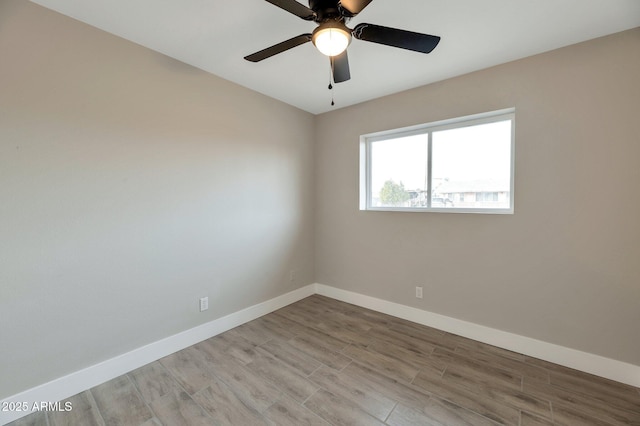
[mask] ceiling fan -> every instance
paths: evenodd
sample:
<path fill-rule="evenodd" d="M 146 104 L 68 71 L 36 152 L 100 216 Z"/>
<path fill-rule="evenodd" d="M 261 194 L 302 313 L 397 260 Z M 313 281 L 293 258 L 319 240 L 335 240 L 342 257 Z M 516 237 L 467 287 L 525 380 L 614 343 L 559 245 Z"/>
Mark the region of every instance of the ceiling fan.
<path fill-rule="evenodd" d="M 294 0 L 265 0 L 270 3 L 305 20 L 313 21 L 318 25 L 312 33 L 302 34 L 247 56 L 243 59 L 253 62 L 258 62 L 295 47 L 311 41 L 320 52 L 330 57 L 333 79 L 335 83 L 343 82 L 350 79 L 350 72 L 347 54 L 346 50 L 351 41 L 352 37 L 361 40 L 424 53 L 430 53 L 440 41 L 441 37 L 365 23 L 358 24 L 352 30 L 346 26 L 346 22 L 359 13 L 373 0 L 309 0 L 309 8 Z"/>

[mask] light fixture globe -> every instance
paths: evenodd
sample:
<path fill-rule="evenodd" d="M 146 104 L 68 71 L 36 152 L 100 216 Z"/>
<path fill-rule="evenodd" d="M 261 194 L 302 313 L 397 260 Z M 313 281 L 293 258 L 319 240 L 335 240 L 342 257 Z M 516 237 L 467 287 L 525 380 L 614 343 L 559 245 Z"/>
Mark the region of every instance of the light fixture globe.
<path fill-rule="evenodd" d="M 335 56 L 340 54 L 345 51 L 351 41 L 351 31 L 340 21 L 329 21 L 319 25 L 312 33 L 312 42 L 320 52 L 327 56 Z"/>

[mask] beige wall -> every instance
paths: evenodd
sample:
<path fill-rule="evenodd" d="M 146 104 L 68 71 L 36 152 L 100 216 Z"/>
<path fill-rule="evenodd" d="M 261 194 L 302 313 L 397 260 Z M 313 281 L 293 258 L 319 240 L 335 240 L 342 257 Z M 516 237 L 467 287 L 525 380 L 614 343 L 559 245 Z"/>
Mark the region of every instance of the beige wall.
<path fill-rule="evenodd" d="M 316 278 L 317 282 L 627 362 L 640 366 L 640 224 L 640 199 L 636 196 L 640 178 L 640 29 L 635 29 L 328 113 L 317 117 L 316 162 L 317 207 L 316 216 Z M 358 142 L 362 134 L 511 107 L 516 107 L 515 215 L 364 212 L 358 210 Z M 424 286 L 424 300 L 414 299 L 415 287 Z"/>
<path fill-rule="evenodd" d="M 313 282 L 313 116 L 23 0 L 1 0 L 0 9 L 0 399 L 90 365 Z M 210 310 L 198 313 L 198 297 L 210 297 Z M 296 282 L 289 283 L 289 269 L 296 269 Z"/>

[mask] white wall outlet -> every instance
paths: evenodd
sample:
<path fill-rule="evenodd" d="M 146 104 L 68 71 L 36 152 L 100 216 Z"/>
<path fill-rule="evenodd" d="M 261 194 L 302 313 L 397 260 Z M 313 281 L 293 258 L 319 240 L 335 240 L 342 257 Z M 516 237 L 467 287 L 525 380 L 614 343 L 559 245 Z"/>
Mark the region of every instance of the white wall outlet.
<path fill-rule="evenodd" d="M 294 282 L 295 281 L 295 277 L 296 273 L 295 269 L 291 269 L 289 273 L 289 280 L 290 282 Z"/>
<path fill-rule="evenodd" d="M 202 312 L 208 310 L 209 306 L 209 304 L 208 297 L 203 297 L 199 299 L 200 305 L 200 312 Z"/>
<path fill-rule="evenodd" d="M 423 287 L 417 286 L 415 290 L 415 297 L 421 299 L 423 298 Z"/>

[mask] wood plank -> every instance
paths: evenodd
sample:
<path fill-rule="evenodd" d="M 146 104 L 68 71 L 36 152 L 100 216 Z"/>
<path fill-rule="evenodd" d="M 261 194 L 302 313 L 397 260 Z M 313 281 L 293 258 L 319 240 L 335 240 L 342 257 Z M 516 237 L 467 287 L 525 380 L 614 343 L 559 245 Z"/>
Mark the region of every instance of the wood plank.
<path fill-rule="evenodd" d="M 329 335 L 333 330 L 327 330 L 326 327 L 321 326 L 323 320 L 322 319 L 309 316 L 304 312 L 289 305 L 289 306 L 278 311 L 277 314 L 283 316 L 286 314 L 286 318 L 296 321 L 306 326 L 304 334 L 300 334 L 296 338 L 306 337 L 314 339 L 327 348 L 334 351 L 339 351 L 345 348 L 350 342 L 337 336 Z"/>
<path fill-rule="evenodd" d="M 392 344 L 388 342 L 373 341 L 366 349 L 366 350 L 390 357 L 409 365 L 419 370 L 420 369 L 426 367 L 431 368 L 434 363 L 439 363 L 439 360 L 429 356 L 431 351 L 427 352 L 413 347 L 406 347 L 410 345 Z"/>
<path fill-rule="evenodd" d="M 413 426 L 417 425 L 430 426 L 442 426 L 442 424 L 426 416 L 419 410 L 398 404 L 397 406 L 387 420 L 387 424 L 391 426 Z"/>
<path fill-rule="evenodd" d="M 295 337 L 295 333 L 289 331 L 282 327 L 277 327 L 261 318 L 259 318 L 237 327 L 229 331 L 233 334 L 236 333 L 255 345 L 260 345 L 272 339 L 288 340 Z"/>
<path fill-rule="evenodd" d="M 165 395 L 170 392 L 177 390 L 179 388 L 179 384 L 160 362 L 156 361 L 139 368 L 127 374 L 140 392 L 145 401 L 150 402 Z"/>
<path fill-rule="evenodd" d="M 150 406 L 160 421 L 165 425 L 211 426 L 214 420 L 184 391 L 178 391 L 169 393 L 151 403 Z"/>
<path fill-rule="evenodd" d="M 200 351 L 197 349 L 198 345 L 194 345 L 163 358 L 159 361 L 171 374 L 186 391 L 191 395 L 208 386 L 214 376 L 208 367 L 208 363 Z"/>
<path fill-rule="evenodd" d="M 619 400 L 613 401 L 608 398 L 603 399 L 582 394 L 573 389 L 569 390 L 552 385 L 533 381 L 525 381 L 523 389 L 527 394 L 549 399 L 555 408 L 563 407 L 569 410 L 581 412 L 588 416 L 602 420 L 606 422 L 617 426 L 630 425 L 640 425 L 640 414 L 629 409 L 637 408 L 640 403 L 640 398 L 638 398 L 637 404 L 629 403 L 624 400 Z"/>
<path fill-rule="evenodd" d="M 155 417 L 151 419 L 140 425 L 141 426 L 163 426 L 161 422 Z"/>
<path fill-rule="evenodd" d="M 298 371 L 303 375 L 308 376 L 316 370 L 321 367 L 322 363 L 321 363 L 304 352 L 292 346 L 288 343 L 275 340 L 271 340 L 259 348 L 268 353 L 275 358 L 287 364 Z"/>
<path fill-rule="evenodd" d="M 404 324 L 405 320 L 393 317 L 389 315 L 351 305 L 349 310 L 343 312 L 344 315 L 363 321 L 371 325 L 371 327 L 379 327 L 388 328 L 396 324 Z"/>
<path fill-rule="evenodd" d="M 358 381 L 347 375 L 332 370 L 325 367 L 317 371 L 310 376 L 310 380 L 314 381 L 318 386 L 336 396 L 350 401 L 366 412 L 382 421 L 386 419 L 394 407 L 396 403 L 393 399 L 389 398 L 379 391 L 378 386 L 373 386 L 365 382 Z"/>
<path fill-rule="evenodd" d="M 214 356 L 229 356 L 244 364 L 251 362 L 256 356 L 255 350 L 257 345 L 244 338 L 240 333 L 236 333 L 236 329 L 232 329 L 227 332 L 206 340 L 200 343 L 204 347 L 206 347 L 208 352 Z"/>
<path fill-rule="evenodd" d="M 423 407 L 430 397 L 430 393 L 411 384 L 404 381 L 400 381 L 384 375 L 373 369 L 354 362 L 341 371 L 340 373 L 353 380 L 367 385 L 378 390 L 381 393 L 391 399 L 399 402 L 409 407 Z"/>
<path fill-rule="evenodd" d="M 365 345 L 369 344 L 369 337 L 366 332 L 372 327 L 365 322 L 348 316 L 326 307 L 318 307 L 307 303 L 306 305 L 296 304 L 288 307 L 288 312 L 296 315 L 299 321 L 303 318 L 304 324 L 344 341 L 348 343 L 355 343 Z"/>
<path fill-rule="evenodd" d="M 100 413 L 97 405 L 90 391 L 88 390 L 62 401 L 63 407 L 67 402 L 71 403 L 72 410 L 66 412 L 58 411 L 48 412 L 49 423 L 53 426 L 75 426 L 79 425 L 88 426 L 106 426 Z"/>
<path fill-rule="evenodd" d="M 406 407 L 399 403 L 386 422 L 392 426 L 427 425 L 476 426 L 494 426 L 497 424 L 478 414 L 458 406 L 450 402 L 436 398 L 431 398 L 423 408 L 422 410 Z"/>
<path fill-rule="evenodd" d="M 437 348 L 431 356 L 447 363 L 447 367 L 444 373 L 444 377 L 448 377 L 452 380 L 473 390 L 480 390 L 488 388 L 519 390 L 522 388 L 522 375 L 511 370 L 505 369 L 498 366 L 490 366 L 466 357 L 458 355 L 454 352 L 443 350 Z"/>
<path fill-rule="evenodd" d="M 318 389 L 317 385 L 305 377 L 299 374 L 295 369 L 280 361 L 272 357 L 266 352 L 256 357 L 251 363 L 247 364 L 247 368 L 291 397 L 299 403 L 303 402 Z"/>
<path fill-rule="evenodd" d="M 429 343 L 436 346 L 453 351 L 457 345 L 457 344 L 447 337 L 447 335 L 440 331 L 435 329 L 417 324 L 407 322 L 404 324 L 396 324 L 389 327 L 389 330 L 405 335 L 422 342 Z"/>
<path fill-rule="evenodd" d="M 323 364 L 335 369 L 340 370 L 348 365 L 351 361 L 351 359 L 345 355 L 336 351 L 329 349 L 314 339 L 306 336 L 298 336 L 288 342 L 288 344 L 301 351 Z"/>
<path fill-rule="evenodd" d="M 317 415 L 305 407 L 297 403 L 287 396 L 284 396 L 267 409 L 263 415 L 275 426 L 329 426 L 329 424 Z"/>
<path fill-rule="evenodd" d="M 216 378 L 209 386 L 194 394 L 192 398 L 197 404 L 205 410 L 214 421 L 222 425 L 264 425 L 268 424 L 257 410 L 243 402 L 226 384 Z"/>
<path fill-rule="evenodd" d="M 288 330 L 297 336 L 306 334 L 308 327 L 301 324 L 288 318 L 285 311 L 283 311 L 284 308 L 273 312 L 262 317 L 264 319 L 270 322 L 277 324 L 282 327 Z"/>
<path fill-rule="evenodd" d="M 371 368 L 376 369 L 382 373 L 396 379 L 411 382 L 418 372 L 419 369 L 398 359 L 394 358 L 356 346 L 351 345 L 342 352 L 356 361 Z"/>
<path fill-rule="evenodd" d="M 475 392 L 463 386 L 460 386 L 438 375 L 430 374 L 426 370 L 420 372 L 415 379 L 413 383 L 417 386 L 424 389 L 433 395 L 475 412 L 499 424 L 512 425 L 518 425 L 520 414 L 520 410 L 495 400 L 484 393 L 479 392 Z M 550 410 L 548 402 L 546 408 Z"/>
<path fill-rule="evenodd" d="M 140 396 L 136 388 L 127 375 L 122 375 L 91 389 L 92 394 L 104 421 L 106 426 L 115 425 L 139 425 L 154 417 L 150 410 Z"/>
<path fill-rule="evenodd" d="M 574 426 L 578 425 L 583 426 L 612 426 L 612 424 L 598 419 L 596 419 L 583 412 L 556 406 L 554 404 L 553 409 L 554 424 L 558 426 Z"/>
<path fill-rule="evenodd" d="M 398 346 L 421 355 L 427 354 L 431 354 L 437 346 L 433 343 L 420 340 L 410 336 L 392 331 L 385 327 L 372 327 L 368 333 L 373 339 L 373 344 L 380 342 L 384 342 L 390 345 Z"/>
<path fill-rule="evenodd" d="M 476 352 L 482 352 L 499 356 L 503 358 L 511 359 L 517 361 L 524 362 L 526 358 L 524 355 L 498 347 L 481 342 L 470 339 L 464 337 L 452 335 L 453 338 L 458 342 L 458 346 L 463 347 L 469 350 Z"/>
<path fill-rule="evenodd" d="M 549 383 L 550 379 L 549 371 L 543 368 L 529 364 L 521 360 L 514 359 L 511 357 L 505 357 L 500 353 L 491 351 L 487 351 L 483 348 L 471 348 L 466 345 L 461 344 L 456 347 L 454 353 L 487 365 L 510 370 L 519 374 L 524 377 L 528 377 L 543 382 Z"/>
<path fill-rule="evenodd" d="M 289 340 L 299 334 L 297 329 L 288 327 L 288 324 L 281 321 L 271 315 L 267 315 L 260 318 L 259 319 L 262 326 L 270 332 L 273 333 L 272 338 L 280 340 Z"/>
<path fill-rule="evenodd" d="M 520 426 L 553 426 L 553 423 L 549 420 L 544 419 L 530 414 L 522 411 L 522 414 Z"/>
<path fill-rule="evenodd" d="M 261 413 L 272 404 L 280 397 L 281 391 L 275 386 L 255 373 L 243 364 L 229 357 L 220 357 L 214 358 L 206 354 L 208 362 L 208 369 L 218 378 L 228 385 L 240 399 Z"/>
<path fill-rule="evenodd" d="M 619 402 L 623 403 L 625 407 L 637 413 L 640 413 L 640 403 L 637 392 L 637 388 L 627 385 L 584 373 L 581 372 L 573 373 L 555 371 L 550 372 L 550 383 L 554 386 L 574 390 L 586 396 L 590 396 L 604 401 L 608 403 L 614 403 Z"/>
<path fill-rule="evenodd" d="M 39 411 L 33 413 L 7 424 L 7 426 L 48 426 L 47 417 L 47 413 L 43 411 Z"/>
<path fill-rule="evenodd" d="M 314 302 L 312 303 L 325 304 L 333 310 L 338 312 L 345 313 L 352 311 L 354 309 L 358 309 L 363 311 L 367 311 L 374 312 L 364 308 L 342 301 L 325 296 L 316 294 L 304 299 L 303 298 L 303 302 L 309 300 Z"/>
<path fill-rule="evenodd" d="M 331 424 L 335 425 L 368 426 L 383 425 L 385 424 L 374 417 L 366 413 L 350 401 L 340 398 L 325 390 L 321 389 L 309 398 L 303 405 Z"/>

